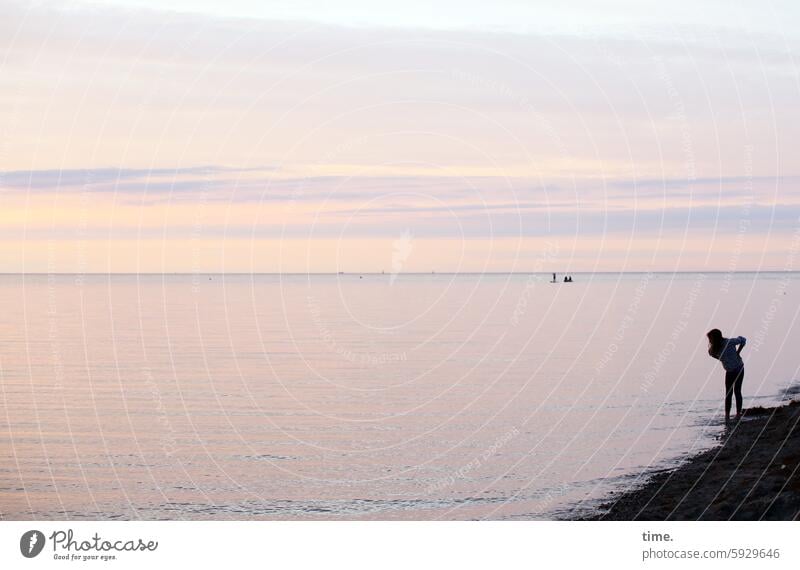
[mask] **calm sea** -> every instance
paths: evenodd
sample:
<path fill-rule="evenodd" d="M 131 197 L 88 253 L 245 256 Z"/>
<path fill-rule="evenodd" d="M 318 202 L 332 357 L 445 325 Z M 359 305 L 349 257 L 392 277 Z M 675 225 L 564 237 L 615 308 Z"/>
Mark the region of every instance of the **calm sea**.
<path fill-rule="evenodd" d="M 723 371 L 706 353 L 705 331 L 713 327 L 748 338 L 744 387 L 746 406 L 779 403 L 799 376 L 797 345 L 800 275 L 790 273 L 684 274 L 574 274 L 573 284 L 549 283 L 550 275 L 146 275 L 87 276 L 9 275 L 0 277 L 0 517 L 7 519 L 311 519 L 497 519 L 573 517 L 594 507 L 598 500 L 713 444 L 721 429 Z"/>

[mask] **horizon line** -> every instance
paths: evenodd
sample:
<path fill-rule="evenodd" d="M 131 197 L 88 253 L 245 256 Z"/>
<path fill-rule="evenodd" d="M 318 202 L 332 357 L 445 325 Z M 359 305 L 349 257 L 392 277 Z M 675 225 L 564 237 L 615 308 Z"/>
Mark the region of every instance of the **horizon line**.
<path fill-rule="evenodd" d="M 554 273 L 563 275 L 567 274 L 586 275 L 598 274 L 602 275 L 621 274 L 728 274 L 791 273 L 800 273 L 800 269 L 796 270 L 778 269 L 749 269 L 732 271 L 726 270 L 650 270 L 558 271 L 442 271 L 433 270 L 429 272 L 415 271 L 416 272 L 354 271 L 324 272 L 279 272 L 257 271 L 252 272 L 234 271 L 230 272 L 210 271 L 191 271 L 133 272 L 44 272 L 40 271 L 22 272 L 0 272 L 0 276 L 101 276 L 122 275 L 126 276 L 139 275 L 153 276 L 166 275 L 195 276 L 199 275 L 210 276 L 294 276 L 303 275 L 330 276 L 347 275 L 396 276 L 407 275 L 411 276 L 420 275 L 550 275 Z"/>

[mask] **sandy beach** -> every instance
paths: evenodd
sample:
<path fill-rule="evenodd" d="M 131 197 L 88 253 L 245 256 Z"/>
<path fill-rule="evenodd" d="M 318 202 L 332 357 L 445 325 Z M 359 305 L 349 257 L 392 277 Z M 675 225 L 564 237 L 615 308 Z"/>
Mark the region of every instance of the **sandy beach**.
<path fill-rule="evenodd" d="M 800 520 L 800 401 L 792 401 L 785 405 L 773 408 L 757 408 L 745 409 L 741 422 L 734 422 L 720 437 L 719 446 L 694 457 L 676 469 L 653 475 L 642 488 L 620 493 L 601 506 L 601 513 L 589 520 Z"/>

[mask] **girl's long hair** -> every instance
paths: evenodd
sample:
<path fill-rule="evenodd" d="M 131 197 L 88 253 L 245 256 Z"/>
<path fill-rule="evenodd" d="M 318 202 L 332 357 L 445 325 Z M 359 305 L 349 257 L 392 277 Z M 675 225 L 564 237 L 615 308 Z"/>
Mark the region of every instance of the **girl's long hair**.
<path fill-rule="evenodd" d="M 712 329 L 707 334 L 708 342 L 709 340 L 708 355 L 718 359 L 724 347 L 724 339 L 720 330 L 718 329 Z"/>

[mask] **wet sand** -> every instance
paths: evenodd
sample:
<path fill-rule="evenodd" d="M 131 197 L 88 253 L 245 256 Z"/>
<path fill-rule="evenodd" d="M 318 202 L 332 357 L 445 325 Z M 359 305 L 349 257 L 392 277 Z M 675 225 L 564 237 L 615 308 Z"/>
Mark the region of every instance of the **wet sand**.
<path fill-rule="evenodd" d="M 621 493 L 600 507 L 600 513 L 589 520 L 800 520 L 800 401 L 794 401 L 776 408 L 754 408 L 745 410 L 741 421 L 732 423 L 721 437 L 720 445 L 691 459 L 676 469 L 656 474 L 641 488 Z"/>

